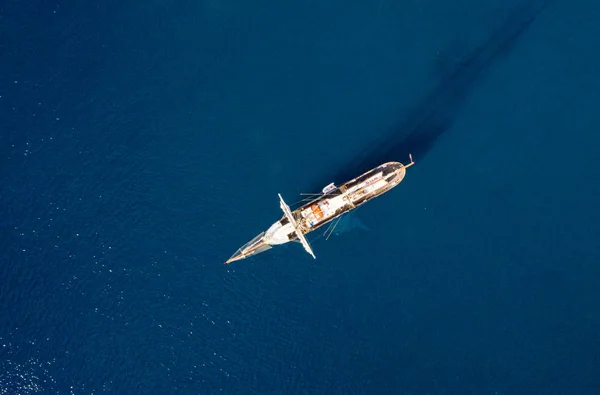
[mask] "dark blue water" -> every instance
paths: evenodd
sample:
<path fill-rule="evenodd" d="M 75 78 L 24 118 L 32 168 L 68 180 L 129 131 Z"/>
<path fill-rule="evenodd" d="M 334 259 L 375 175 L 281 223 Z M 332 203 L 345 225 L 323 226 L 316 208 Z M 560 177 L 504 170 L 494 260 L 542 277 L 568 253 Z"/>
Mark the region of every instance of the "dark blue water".
<path fill-rule="evenodd" d="M 596 394 L 600 392 L 600 186 L 598 175 L 600 112 L 600 10 L 595 1 L 523 0 L 474 2 L 416 1 L 334 2 L 226 1 L 140 2 L 114 0 L 102 2 L 2 2 L 0 10 L 0 394 L 216 394 Z M 291 203 L 333 181 L 341 182 L 387 160 L 407 161 L 411 151 L 417 162 L 399 187 L 357 211 L 332 238 L 314 240 L 315 262 L 295 243 L 228 266 L 221 264 L 240 246 L 279 218 L 278 191 Z"/>

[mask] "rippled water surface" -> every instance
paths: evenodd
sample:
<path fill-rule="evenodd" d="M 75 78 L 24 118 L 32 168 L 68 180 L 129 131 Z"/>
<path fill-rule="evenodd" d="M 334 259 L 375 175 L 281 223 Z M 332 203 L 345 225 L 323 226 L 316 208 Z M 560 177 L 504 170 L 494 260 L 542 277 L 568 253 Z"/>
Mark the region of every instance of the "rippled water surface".
<path fill-rule="evenodd" d="M 0 14 L 0 394 L 164 394 L 425 394 L 600 393 L 598 367 L 600 319 L 600 217 L 598 171 L 600 113 L 599 9 L 594 1 L 490 0 L 473 4 L 440 1 L 310 2 L 206 0 L 197 1 L 3 2 Z M 401 185 L 352 214 L 329 239 L 313 239 L 314 261 L 295 242 L 225 267 L 222 263 L 239 247 L 280 217 L 277 192 L 291 203 L 333 181 L 340 183 L 388 160 L 407 161 L 411 151 L 417 160 Z"/>

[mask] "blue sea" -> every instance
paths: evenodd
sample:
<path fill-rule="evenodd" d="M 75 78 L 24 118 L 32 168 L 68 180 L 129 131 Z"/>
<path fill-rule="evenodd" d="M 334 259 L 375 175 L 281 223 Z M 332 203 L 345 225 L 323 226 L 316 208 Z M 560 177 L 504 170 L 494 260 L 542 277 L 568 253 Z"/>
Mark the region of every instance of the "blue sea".
<path fill-rule="evenodd" d="M 600 8 L 597 1 L 535 0 L 379 0 L 369 1 L 110 0 L 95 2 L 4 0 L 0 5 L 0 394 L 600 394 L 600 376 Z M 407 163 L 411 152 L 416 162 L 399 186 L 347 216 L 329 239 L 310 234 L 316 261 L 294 242 L 230 265 L 222 264 L 235 250 L 281 217 L 277 192 L 291 204 L 333 182 L 341 183 L 389 160 Z"/>

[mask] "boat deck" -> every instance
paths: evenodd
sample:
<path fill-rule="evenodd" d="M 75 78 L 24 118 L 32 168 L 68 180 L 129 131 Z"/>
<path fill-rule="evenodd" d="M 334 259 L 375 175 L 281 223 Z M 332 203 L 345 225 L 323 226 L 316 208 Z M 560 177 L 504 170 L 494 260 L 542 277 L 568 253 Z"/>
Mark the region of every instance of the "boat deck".
<path fill-rule="evenodd" d="M 398 162 L 391 162 L 382 165 L 346 183 L 326 194 L 295 210 L 293 214 L 298 223 L 298 229 L 304 234 L 311 232 L 335 218 L 359 206 L 374 197 L 378 196 L 392 188 L 402 181 L 406 171 L 404 165 Z"/>

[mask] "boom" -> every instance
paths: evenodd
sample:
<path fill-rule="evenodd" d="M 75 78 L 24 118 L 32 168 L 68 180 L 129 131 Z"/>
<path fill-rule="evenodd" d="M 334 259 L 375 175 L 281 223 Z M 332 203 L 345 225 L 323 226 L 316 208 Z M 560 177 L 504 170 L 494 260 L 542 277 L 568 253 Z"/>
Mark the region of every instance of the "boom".
<path fill-rule="evenodd" d="M 297 224 L 294 218 L 288 205 L 284 201 L 281 195 L 282 194 L 278 194 L 280 201 L 280 206 L 285 216 L 290 222 L 293 226 L 296 234 L 298 238 L 302 244 L 305 250 L 315 259 L 316 258 L 308 242 L 302 233 L 298 228 Z"/>

